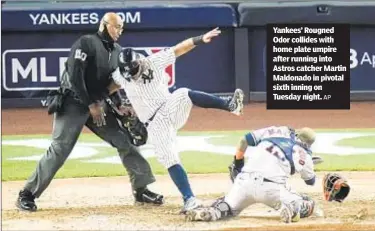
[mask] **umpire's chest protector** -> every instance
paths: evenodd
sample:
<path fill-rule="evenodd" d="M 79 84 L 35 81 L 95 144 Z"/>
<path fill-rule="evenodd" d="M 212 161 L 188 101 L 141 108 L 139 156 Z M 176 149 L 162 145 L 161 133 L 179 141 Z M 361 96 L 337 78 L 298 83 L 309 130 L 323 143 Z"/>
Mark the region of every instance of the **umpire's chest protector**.
<path fill-rule="evenodd" d="M 111 73 L 115 71 L 118 66 L 118 61 L 119 55 L 121 51 L 121 47 L 117 43 L 109 44 L 101 40 L 101 38 L 97 36 L 93 40 L 94 55 L 90 58 L 93 58 L 90 60 L 96 67 L 95 74 L 94 70 L 88 70 L 88 72 L 93 72 L 93 73 L 88 73 L 88 78 L 95 78 L 96 82 L 95 86 L 91 86 L 95 92 L 100 93 L 98 92 L 103 92 L 110 82 Z"/>

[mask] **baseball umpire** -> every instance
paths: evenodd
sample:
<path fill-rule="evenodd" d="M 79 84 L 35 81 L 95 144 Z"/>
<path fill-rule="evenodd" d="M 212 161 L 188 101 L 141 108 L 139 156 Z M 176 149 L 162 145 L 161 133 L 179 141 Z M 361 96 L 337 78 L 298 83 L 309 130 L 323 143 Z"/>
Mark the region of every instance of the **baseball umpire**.
<path fill-rule="evenodd" d="M 163 196 L 149 191 L 146 186 L 156 181 L 148 162 L 143 158 L 128 132 L 121 126 L 112 110 L 106 110 L 103 95 L 114 95 L 119 88 L 111 79 L 111 73 L 117 68 L 119 55 L 121 51 L 120 45 L 116 43 L 123 31 L 123 22 L 117 14 L 110 12 L 105 14 L 101 20 L 98 32 L 80 37 L 72 46 L 65 70 L 61 78 L 61 85 L 59 90 L 50 92 L 48 98 L 48 114 L 54 114 L 52 137 L 52 142 L 45 154 L 38 163 L 36 169 L 29 178 L 24 187 L 19 193 L 16 205 L 20 210 L 36 211 L 35 198 L 39 198 L 43 192 L 48 186 L 57 172 L 67 159 L 76 143 L 84 124 L 94 133 L 113 147 L 117 149 L 122 162 L 129 175 L 134 197 L 136 202 L 158 204 L 163 204 Z"/>

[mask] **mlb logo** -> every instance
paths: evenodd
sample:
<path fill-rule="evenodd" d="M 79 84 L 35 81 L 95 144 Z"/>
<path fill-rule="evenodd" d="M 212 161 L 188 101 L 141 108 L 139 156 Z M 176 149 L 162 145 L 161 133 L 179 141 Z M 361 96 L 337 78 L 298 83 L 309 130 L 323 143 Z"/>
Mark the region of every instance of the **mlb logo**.
<path fill-rule="evenodd" d="M 60 77 L 65 69 L 65 63 L 69 54 L 69 48 L 42 48 L 40 49 L 15 49 L 5 50 L 2 55 L 2 85 L 6 91 L 34 91 L 53 90 L 58 88 L 60 84 Z M 77 58 L 84 59 L 84 54 L 77 52 Z"/>
<path fill-rule="evenodd" d="M 150 55 L 158 52 L 169 47 L 133 47 L 134 50 L 146 56 L 146 57 Z M 175 84 L 175 64 L 173 64 L 165 68 L 165 72 L 169 78 L 168 85 L 169 88 L 173 87 Z"/>

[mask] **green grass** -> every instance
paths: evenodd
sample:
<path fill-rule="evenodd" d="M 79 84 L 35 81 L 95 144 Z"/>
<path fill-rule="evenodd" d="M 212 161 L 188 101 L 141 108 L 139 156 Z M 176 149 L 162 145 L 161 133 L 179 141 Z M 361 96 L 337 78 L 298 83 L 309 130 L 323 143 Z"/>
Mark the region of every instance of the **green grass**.
<path fill-rule="evenodd" d="M 82 162 L 76 159 L 72 160 L 68 159 L 61 169 L 56 174 L 55 178 L 67 178 L 86 177 L 109 176 L 123 176 L 127 174 L 124 168 L 121 164 L 97 163 L 90 163 Z M 182 152 L 180 156 L 183 163 L 188 173 L 192 174 L 205 173 L 216 173 L 225 172 L 228 164 L 232 160 L 232 156 L 222 155 L 216 155 L 212 153 L 202 152 Z M 36 168 L 37 161 L 14 161 L 6 160 L 3 156 L 2 171 L 2 181 L 21 180 L 25 180 Z M 154 174 L 167 174 L 167 170 L 153 157 L 148 159 Z M 117 156 L 117 154 L 114 150 L 112 154 L 107 155 L 102 152 L 95 156 L 95 158 L 106 156 Z M 43 153 L 44 150 L 38 149 L 33 149 L 34 153 Z M 24 149 L 21 147 L 17 147 L 17 149 Z"/>
<path fill-rule="evenodd" d="M 375 135 L 371 136 L 366 136 L 350 138 L 346 138 L 338 141 L 336 144 L 342 146 L 356 147 L 365 148 L 375 148 Z"/>
<path fill-rule="evenodd" d="M 20 146 L 14 146 L 2 145 L 2 181 L 17 180 L 24 180 L 34 171 L 36 167 L 37 161 L 33 161 L 7 160 L 8 158 L 13 157 L 19 157 L 44 154 L 46 150 L 44 149 Z M 97 176 L 111 176 L 120 170 L 125 171 L 121 165 L 113 165 L 105 164 L 103 165 L 109 165 L 102 168 L 102 171 L 97 171 L 103 164 L 99 163 L 89 163 L 81 162 L 86 158 L 82 158 L 78 159 L 68 159 L 61 169 L 59 171 L 56 176 L 58 178 L 76 177 Z M 100 152 L 94 158 L 100 158 L 114 155 L 118 155 L 114 149 L 106 148 L 95 148 Z"/>
<path fill-rule="evenodd" d="M 375 154 L 347 155 L 349 156 L 331 155 L 330 155 L 318 153 L 314 155 L 320 155 L 324 160 L 325 161 L 323 163 L 316 166 L 315 169 L 317 171 L 375 171 Z"/>
<path fill-rule="evenodd" d="M 94 157 L 90 157 L 78 159 L 68 159 L 61 169 L 56 173 L 56 178 L 87 177 L 104 176 L 122 176 L 127 174 L 124 168 L 121 164 L 91 163 L 81 162 L 84 160 L 114 156 L 118 156 L 117 152 L 114 148 L 98 147 L 94 148 L 99 152 Z M 46 150 L 29 147 L 2 145 L 2 181 L 17 180 L 25 180 L 35 169 L 37 161 L 16 161 L 8 160 L 8 158 L 44 154 Z M 232 155 L 218 155 L 213 153 L 188 151 L 180 154 L 181 159 L 188 173 L 192 174 L 197 173 L 226 173 L 228 165 L 232 162 Z M 330 155 L 319 153 L 315 154 L 324 157 L 324 162 L 316 167 L 316 171 L 375 171 L 375 154 L 351 155 L 346 156 Z M 179 135 L 187 135 L 191 136 L 206 135 L 220 135 L 224 137 L 214 137 L 209 139 L 210 143 L 218 145 L 229 145 L 233 146 L 237 144 L 239 138 L 250 131 L 213 131 L 211 132 L 180 132 Z M 369 129 L 365 130 L 350 130 L 350 132 L 368 132 L 369 136 L 341 140 L 336 144 L 344 146 L 375 148 L 375 129 Z M 148 159 L 153 170 L 154 174 L 167 174 L 167 170 L 153 157 Z M 24 135 L 20 136 L 2 136 L 3 140 L 39 138 L 50 139 L 50 135 Z M 82 134 L 79 139 L 80 142 L 98 142 L 102 140 L 92 134 Z M 328 131 L 332 132 L 332 130 L 323 130 Z"/>
<path fill-rule="evenodd" d="M 232 160 L 232 156 L 228 155 L 216 155 L 212 153 L 204 152 L 182 152 L 180 156 L 183 164 L 189 174 L 208 173 L 223 173 L 227 172 L 227 168 Z M 76 160 L 68 160 L 58 172 L 55 178 L 93 177 L 100 176 L 121 176 L 128 175 L 121 164 L 93 163 L 87 163 Z M 324 163 L 316 166 L 316 171 L 375 171 L 375 155 L 368 154 L 364 155 L 357 155 L 341 156 L 321 154 L 317 154 L 324 158 Z M 19 180 L 25 180 L 35 169 L 37 162 L 35 161 L 13 161 L 3 160 L 2 173 L 2 181 Z M 167 174 L 167 170 L 159 164 L 156 158 L 148 158 L 149 162 L 153 170 L 154 174 Z"/>
<path fill-rule="evenodd" d="M 238 143 L 240 138 L 244 136 L 244 134 L 234 134 L 234 135 L 218 137 L 213 137 L 208 139 L 208 142 L 215 145 L 232 146 L 236 146 Z"/>

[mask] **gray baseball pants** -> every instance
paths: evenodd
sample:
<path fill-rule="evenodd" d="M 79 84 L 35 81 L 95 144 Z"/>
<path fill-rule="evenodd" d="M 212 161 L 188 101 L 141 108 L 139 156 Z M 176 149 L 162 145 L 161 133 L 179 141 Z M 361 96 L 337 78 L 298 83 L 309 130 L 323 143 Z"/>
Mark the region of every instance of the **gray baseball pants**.
<path fill-rule="evenodd" d="M 56 173 L 62 166 L 70 154 L 78 139 L 84 125 L 85 125 L 94 133 L 113 147 L 117 149 L 123 165 L 128 173 L 133 190 L 143 187 L 156 181 L 149 164 L 142 156 L 137 148 L 131 144 L 127 134 L 121 129 L 113 113 L 106 113 L 106 125 L 98 128 L 93 122 L 88 110 L 74 98 L 67 96 L 63 105 L 63 109 L 61 113 L 55 113 L 54 117 L 52 133 L 52 143 L 45 154 L 38 163 L 36 169 L 28 179 L 24 188 L 32 192 L 37 199 L 49 185 Z"/>

